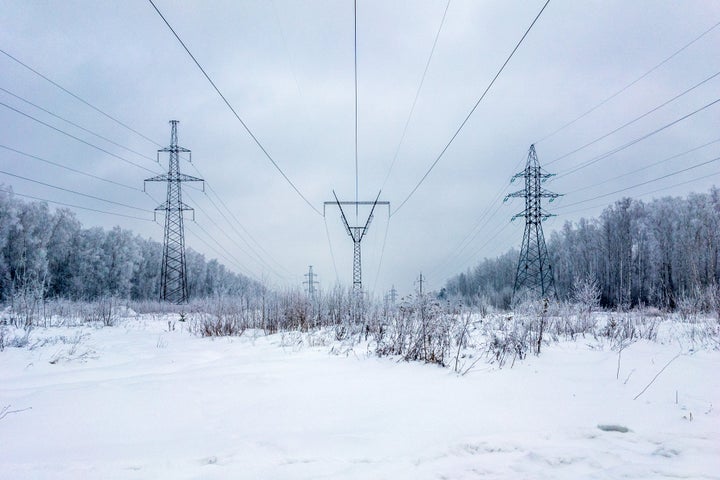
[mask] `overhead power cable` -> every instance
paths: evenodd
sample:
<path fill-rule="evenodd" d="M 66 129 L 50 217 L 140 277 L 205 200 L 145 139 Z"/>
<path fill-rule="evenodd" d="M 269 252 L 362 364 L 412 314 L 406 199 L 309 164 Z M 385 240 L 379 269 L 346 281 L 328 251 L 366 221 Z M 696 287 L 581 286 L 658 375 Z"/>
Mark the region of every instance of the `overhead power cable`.
<path fill-rule="evenodd" d="M 235 223 L 242 231 L 265 256 L 279 268 L 289 274 L 291 273 L 281 264 L 265 249 L 261 243 L 257 241 L 244 225 L 239 221 L 233 210 L 229 208 L 213 187 L 211 183 L 206 180 L 205 183 L 206 190 L 201 190 L 222 217 L 227 221 L 247 246 L 259 259 L 261 256 L 256 250 L 232 224 L 223 213 L 222 211 L 208 193 L 208 191 L 213 194 L 218 203 L 223 207 L 225 211 Z M 195 163 L 189 163 L 201 178 L 207 178 L 199 169 Z"/>
<path fill-rule="evenodd" d="M 610 151 L 584 162 L 569 170 L 558 175 L 556 178 L 561 178 L 574 173 L 611 156 L 664 130 L 679 123 L 684 120 L 720 102 L 720 98 L 715 100 L 663 126 Z"/>
<path fill-rule="evenodd" d="M 42 158 L 38 156 L 27 153 L 4 145 L 0 145 L 0 148 L 2 148 L 20 155 L 40 161 L 72 172 L 115 185 L 139 192 L 143 191 L 136 187 L 104 178 L 79 170 Z"/>
<path fill-rule="evenodd" d="M 114 117 L 105 112 L 81 97 L 65 88 L 38 71 L 21 61 L 4 50 L 0 49 L 0 52 L 22 66 L 50 83 L 72 97 L 91 108 L 112 121 L 121 126 L 134 133 L 157 146 L 163 146 L 156 142 L 141 133 Z"/>
<path fill-rule="evenodd" d="M 147 212 L 148 210 L 144 208 L 137 207 L 123 203 L 110 200 L 92 195 L 82 193 L 74 190 L 61 187 L 26 177 L 2 170 L 0 170 L 0 174 L 2 174 L 23 180 L 66 192 L 93 199 L 120 206 L 131 209 Z"/>
<path fill-rule="evenodd" d="M 282 276 L 275 271 L 271 266 L 260 257 L 255 258 L 239 244 L 235 238 L 229 234 L 216 222 L 212 218 L 207 211 L 206 211 L 187 193 L 189 199 L 192 200 L 195 205 L 205 216 L 219 232 L 245 254 L 262 268 L 267 269 L 282 280 Z M 230 223 L 221 211 L 218 211 L 226 222 Z M 217 206 L 215 206 L 216 210 Z"/>
<path fill-rule="evenodd" d="M 60 129 L 41 120 L 4 103 L 0 101 L 0 105 L 5 107 L 13 111 L 47 127 L 71 138 L 120 160 L 136 167 L 152 173 L 157 173 L 157 171 L 152 170 L 144 166 L 129 160 L 105 149 L 82 139 Z"/>
<path fill-rule="evenodd" d="M 585 203 L 598 199 L 610 196 L 658 181 L 667 178 L 716 162 L 716 161 L 720 160 L 720 157 L 716 157 L 712 159 L 665 175 L 624 188 L 587 199 L 560 206 L 555 210 L 558 210 Z"/>
<path fill-rule="evenodd" d="M 548 139 L 567 128 L 596 110 L 610 101 L 646 77 L 679 54 L 702 38 L 720 25 L 720 22 L 718 22 L 686 44 L 656 65 L 605 99 L 579 116 L 568 122 L 549 134 L 534 142 L 536 145 L 543 141 Z"/>
<path fill-rule="evenodd" d="M 699 150 L 713 144 L 720 142 L 720 138 L 716 139 L 693 148 L 652 163 L 626 173 L 621 174 L 599 182 L 594 183 L 591 185 L 576 189 L 565 193 L 566 196 L 582 191 L 583 191 L 603 185 L 624 177 L 635 174 L 669 161 Z"/>
<path fill-rule="evenodd" d="M 62 91 L 121 126 L 134 133 L 156 146 L 162 147 L 163 145 L 155 141 L 89 102 L 51 79 L 47 76 L 5 51 L 0 51 L 9 58 Z M 139 155 L 152 161 L 156 160 L 111 140 L 64 118 L 5 89 L 1 89 L 7 93 L 20 100 L 84 131 L 126 150 Z M 84 175 L 131 189 L 141 191 L 140 189 L 102 178 L 32 155 L 7 147 L 3 147 L 20 154 Z M 47 124 L 40 122 L 47 126 L 67 135 L 67 133 Z M 126 215 L 113 214 L 130 218 L 140 218 Z M 252 238 L 245 228 L 238 222 L 241 228 Z M 212 191 L 212 187 L 207 181 L 206 186 Z M 222 201 L 215 191 L 215 195 L 221 203 Z M 99 210 L 84 208 L 87 210 L 103 212 Z M 76 137 L 72 136 L 72 138 L 86 143 Z M 234 217 L 231 211 L 225 206 L 229 213 Z M 153 198 L 146 191 L 145 193 L 148 197 Z M 70 206 L 78 208 L 82 207 L 66 204 Z M 113 154 L 103 150 L 104 152 L 117 157 Z M 60 202 L 54 202 L 59 204 L 66 205 Z M 89 144 L 95 148 L 99 147 Z"/>
<path fill-rule="evenodd" d="M 441 268 L 441 265 L 455 260 L 470 243 L 480 233 L 480 229 L 488 223 L 498 212 L 502 204 L 498 202 L 510 184 L 510 183 L 501 186 L 491 201 L 487 205 L 478 218 L 474 226 L 468 232 L 464 238 L 445 256 L 443 260 L 434 265 L 430 271 L 431 274 Z M 526 162 L 527 153 L 525 151 L 522 157 L 512 169 L 511 172 L 516 172 L 522 164 Z M 494 205 L 496 210 L 490 213 Z M 489 214 L 490 217 L 486 219 Z"/>
<path fill-rule="evenodd" d="M 152 0 L 148 0 L 152 6 L 183 48 L 223 101 L 263 153 L 281 175 L 292 188 L 313 211 L 322 216 L 322 212 L 311 203 L 302 193 L 284 172 L 266 149 L 242 119 L 234 108 L 220 90 L 195 57 Z"/>
<path fill-rule="evenodd" d="M 327 239 L 328 241 L 329 249 L 334 269 L 336 277 L 336 283 L 340 284 L 340 278 L 334 253 L 333 249 L 326 217 L 323 217 Z"/>
<path fill-rule="evenodd" d="M 380 274 L 383 262 L 385 250 L 389 231 L 390 221 L 389 217 L 386 224 L 385 233 L 383 239 L 379 261 L 377 270 L 373 285 L 373 291 L 375 291 Z"/>
<path fill-rule="evenodd" d="M 716 171 L 711 173 L 678 183 L 670 185 L 647 192 L 637 195 L 639 194 L 634 195 L 633 198 L 638 198 L 668 190 L 674 188 L 710 178 L 716 176 L 720 175 L 720 171 Z M 608 207 L 607 202 L 589 207 L 584 207 L 579 209 L 563 212 L 563 215 L 568 215 L 592 210 L 603 207 Z"/>
<path fill-rule="evenodd" d="M 206 182 L 208 189 L 215 197 L 234 221 L 235 223 L 263 254 L 278 267 L 287 273 L 291 273 L 281 264 L 265 249 L 261 243 L 257 241 L 254 237 L 238 219 L 234 212 L 228 207 L 222 199 L 212 187 L 212 185 Z M 252 245 L 234 228 L 235 230 L 246 245 L 254 252 L 256 256 L 260 257 L 260 254 L 257 253 Z M 205 194 L 214 206 L 220 211 L 220 210 L 214 203 L 206 191 Z"/>
<path fill-rule="evenodd" d="M 659 105 L 639 116 L 629 121 L 617 128 L 571 151 L 551 161 L 546 163 L 546 166 L 554 163 L 582 150 L 600 141 L 644 118 L 681 97 L 701 86 L 719 75 L 720 75 L 720 70 L 714 74 L 698 83 Z"/>
<path fill-rule="evenodd" d="M 67 119 L 48 110 L 24 98 L 1 87 L 0 90 L 13 97 L 46 113 L 81 130 L 105 141 L 111 144 L 130 152 L 149 160 L 156 163 L 156 159 L 153 158 L 142 153 L 120 144 L 108 138 Z"/>
<path fill-rule="evenodd" d="M 464 252 L 480 234 L 484 232 L 484 228 L 489 224 L 502 207 L 503 203 L 495 199 L 488 206 L 481 215 L 473 228 L 453 250 L 446 256 L 444 260 L 435 265 L 429 272 L 431 275 L 439 272 L 443 265 L 448 265 L 452 263 L 456 263 L 461 257 Z"/>
<path fill-rule="evenodd" d="M 442 30 L 451 1 L 452 0 L 448 0 L 445 7 L 444 12 L 431 49 L 418 87 L 409 113 L 402 132 L 400 140 L 396 149 L 388 171 L 382 185 L 381 190 L 383 190 L 390 176 L 397 159 L 407 133 L 408 128 L 410 123 L 421 91 L 435 50 L 437 45 L 440 34 Z"/>
<path fill-rule="evenodd" d="M 223 253 L 221 253 L 191 228 L 187 230 L 211 250 L 215 252 L 219 257 L 223 257 L 228 263 L 233 265 L 246 276 L 250 277 L 256 281 L 262 283 L 258 276 L 246 267 L 236 258 L 211 235 L 200 224 L 193 220 L 194 221 L 189 222 L 188 226 L 195 226 L 207 237 L 214 242 Z"/>
<path fill-rule="evenodd" d="M 413 195 L 422 184 L 444 155 L 450 146 L 469 120 L 472 115 L 487 94 L 527 36 L 551 0 L 547 0 L 539 12 L 533 20 L 500 68 L 487 87 L 450 139 L 437 157 L 419 181 L 407 196 L 392 213 L 391 216 L 396 214 Z"/>
<path fill-rule="evenodd" d="M 64 206 L 99 213 L 144 221 L 153 222 L 152 219 L 112 212 L 91 208 L 73 204 L 51 200 L 39 197 L 20 193 L 10 190 L 0 188 L 0 191 L 14 195 L 35 200 Z"/>
<path fill-rule="evenodd" d="M 354 115 L 355 119 L 354 130 L 355 176 L 355 197 L 356 221 L 359 214 L 359 178 L 358 155 L 358 87 L 357 64 L 357 0 L 354 0 Z"/>

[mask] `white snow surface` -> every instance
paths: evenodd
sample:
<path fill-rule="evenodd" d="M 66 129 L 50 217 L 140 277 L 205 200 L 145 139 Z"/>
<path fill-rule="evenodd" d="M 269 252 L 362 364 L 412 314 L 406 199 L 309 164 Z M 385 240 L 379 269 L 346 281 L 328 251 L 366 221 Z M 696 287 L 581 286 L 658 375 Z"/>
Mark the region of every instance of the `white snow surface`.
<path fill-rule="evenodd" d="M 34 329 L 25 348 L 6 347 L 0 354 L 0 407 L 11 406 L 0 422 L 0 479 L 439 479 L 720 478 L 720 352 L 683 350 L 677 343 L 636 342 L 622 351 L 617 379 L 618 353 L 594 339 L 548 345 L 539 357 L 531 356 L 503 369 L 481 362 L 464 377 L 447 368 L 372 356 L 363 346 L 344 351 L 316 336 L 249 332 L 240 337 L 210 339 L 193 336 L 182 323 L 169 332 L 167 319 L 148 316 L 104 328 L 75 327 Z M 684 354 L 674 360 L 636 401 L 632 399 L 682 350 Z"/>

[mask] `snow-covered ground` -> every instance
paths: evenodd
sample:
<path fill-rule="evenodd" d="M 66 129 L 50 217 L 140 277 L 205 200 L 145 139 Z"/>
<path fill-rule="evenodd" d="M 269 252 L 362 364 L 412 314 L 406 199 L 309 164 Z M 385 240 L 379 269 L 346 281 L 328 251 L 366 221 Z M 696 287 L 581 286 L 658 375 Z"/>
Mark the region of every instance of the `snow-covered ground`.
<path fill-rule="evenodd" d="M 554 343 L 539 357 L 530 356 L 502 369 L 481 362 L 464 377 L 449 369 L 368 355 L 360 347 L 338 354 L 318 336 L 246 334 L 242 337 L 209 339 L 190 335 L 181 323 L 171 332 L 165 319 L 142 316 L 139 320 L 123 319 L 119 326 L 94 329 L 87 327 L 34 329 L 25 348 L 8 347 L 0 353 L 0 408 L 10 405 L 0 422 L 0 479 L 420 479 L 527 478 L 568 479 L 591 478 L 720 478 L 720 351 L 693 351 L 674 343 L 637 342 L 622 351 L 618 368 L 618 352 L 594 340 Z M 681 352 L 639 398 L 633 400 L 674 357 Z"/>

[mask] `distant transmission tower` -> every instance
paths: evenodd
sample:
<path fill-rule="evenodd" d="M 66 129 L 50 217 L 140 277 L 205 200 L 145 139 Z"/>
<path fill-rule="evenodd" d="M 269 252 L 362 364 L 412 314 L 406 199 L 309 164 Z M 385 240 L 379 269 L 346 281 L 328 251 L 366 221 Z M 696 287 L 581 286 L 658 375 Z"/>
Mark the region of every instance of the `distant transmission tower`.
<path fill-rule="evenodd" d="M 319 282 L 315 280 L 316 276 L 313 271 L 313 267 L 311 264 L 307 273 L 303 275 L 308 279 L 302 283 L 307 285 L 307 294 L 309 299 L 314 299 L 316 291 L 315 286 L 319 284 Z"/>
<path fill-rule="evenodd" d="M 379 201 L 380 191 L 374 201 L 339 201 L 337 196 L 333 190 L 335 201 L 330 201 L 324 202 L 324 208 L 329 205 L 337 205 L 341 213 L 342 220 L 348 234 L 353 242 L 353 293 L 360 297 L 362 293 L 362 275 L 361 242 L 367 232 L 374 215 L 376 205 L 387 205 L 389 210 L 390 203 L 386 201 Z M 350 226 L 344 211 L 341 205 L 353 205 L 357 211 L 359 205 L 371 205 L 372 207 L 368 217 L 364 225 L 360 226 Z"/>
<path fill-rule="evenodd" d="M 177 145 L 177 120 L 171 120 L 171 145 L 158 151 L 158 162 L 160 152 L 169 152 L 169 164 L 168 173 L 159 175 L 145 180 L 145 182 L 167 182 L 167 194 L 166 201 L 155 209 L 155 211 L 165 211 L 165 219 L 163 257 L 161 271 L 161 289 L 160 296 L 161 300 L 179 304 L 186 303 L 188 298 L 185 252 L 183 211 L 194 209 L 182 202 L 181 182 L 203 182 L 202 179 L 179 173 L 179 153 L 183 152 L 191 155 L 191 151 Z"/>
<path fill-rule="evenodd" d="M 538 160 L 534 145 L 530 145 L 525 169 L 513 176 L 512 181 L 519 178 L 525 178 L 525 189 L 510 194 L 505 197 L 506 202 L 509 198 L 520 197 L 525 198 L 525 210 L 513 216 L 512 220 L 523 216 L 526 223 L 513 291 L 513 299 L 517 298 L 518 293 L 526 293 L 533 298 L 540 298 L 557 297 L 552 269 L 549 259 L 542 228 L 542 222 L 553 215 L 545 212 L 541 206 L 541 198 L 548 198 L 552 201 L 561 195 L 544 190 L 540 185 L 555 174 L 543 173 Z"/>

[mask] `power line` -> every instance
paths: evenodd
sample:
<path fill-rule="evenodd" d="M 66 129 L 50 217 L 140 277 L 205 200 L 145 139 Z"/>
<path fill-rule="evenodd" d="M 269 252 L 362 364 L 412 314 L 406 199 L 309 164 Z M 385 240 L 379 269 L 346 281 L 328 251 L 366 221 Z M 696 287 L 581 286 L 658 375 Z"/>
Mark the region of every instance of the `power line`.
<path fill-rule="evenodd" d="M 21 111 L 0 101 L 0 105 L 28 118 L 49 128 L 65 135 L 75 140 L 98 150 L 122 161 L 152 173 L 156 173 L 157 172 L 124 158 L 103 148 L 82 139 L 60 129 L 28 114 Z"/>
<path fill-rule="evenodd" d="M 477 223 L 458 245 L 458 246 L 447 255 L 444 260 L 435 265 L 429 272 L 432 276 L 442 271 L 443 266 L 448 267 L 451 263 L 454 264 L 460 259 L 463 252 L 467 249 L 483 230 L 490 222 L 502 207 L 502 203 L 494 199 L 488 206 L 480 217 Z M 490 213 L 494 204 L 496 209 Z"/>
<path fill-rule="evenodd" d="M 381 190 L 384 189 L 399 155 L 400 150 L 403 143 L 411 120 L 422 88 L 441 32 L 444 24 L 451 0 L 448 0 L 438 29 L 427 61 L 418 87 L 408 116 L 403 129 L 400 140 L 394 154 L 392 161 L 382 185 Z"/>
<path fill-rule="evenodd" d="M 468 236 L 460 243 L 461 248 L 454 250 L 446 259 L 431 270 L 431 273 L 438 274 L 447 269 L 452 261 L 451 258 L 459 258 L 461 254 L 470 244 L 470 242 L 464 243 L 470 237 L 476 237 L 478 232 L 473 235 L 474 228 Z M 600 183 L 607 183 L 612 180 L 635 173 L 646 169 L 668 160 L 678 157 L 720 141 L 720 139 L 717 139 L 692 149 L 672 156 L 648 166 L 613 178 Z M 480 246 L 474 250 L 468 257 L 472 258 L 488 244 L 498 236 L 502 230 L 506 228 L 506 226 L 496 231 L 496 233 Z M 686 182 L 682 182 L 673 186 L 678 186 L 695 181 L 716 175 L 720 173 L 714 173 Z M 694 168 L 705 165 L 710 162 L 704 162 L 700 165 L 694 166 L 672 174 L 670 176 L 675 175 Z M 483 226 L 487 225 L 500 208 L 497 208 L 483 224 Z M 566 215 L 586 210 L 585 208 L 568 212 L 562 212 Z M 573 203 L 575 204 L 564 205 L 557 208 L 558 210 L 570 207 L 578 203 Z M 573 191 L 575 192 L 583 190 L 600 184 L 596 184 L 591 186 Z M 665 190 L 672 187 L 666 187 L 649 193 Z M 629 188 L 633 188 L 643 185 L 651 182 L 645 182 L 641 184 Z M 653 180 L 653 182 L 668 177 L 666 176 Z M 588 200 L 591 201 L 604 196 L 599 196 Z M 604 204 L 589 208 L 595 208 L 606 205 Z M 577 202 L 581 204 L 585 202 Z M 717 159 L 709 161 L 716 161 Z"/>
<path fill-rule="evenodd" d="M 463 128 L 496 81 L 527 36 L 551 0 L 547 0 L 541 9 L 516 45 L 480 97 L 435 160 L 420 180 L 407 196 L 393 212 L 391 215 L 396 214 L 417 190 L 434 168 Z"/>
<path fill-rule="evenodd" d="M 54 117 L 88 133 L 108 142 L 109 143 L 130 152 L 149 160 L 155 162 L 156 160 L 137 151 L 120 144 L 104 136 L 90 130 L 76 123 L 69 120 L 46 109 L 24 98 L 1 87 L 0 90 L 23 102 L 32 106 Z"/>
<path fill-rule="evenodd" d="M 226 249 L 211 235 L 198 223 L 194 220 L 192 220 L 189 225 L 191 224 L 197 227 L 204 235 L 212 240 L 225 254 L 221 253 L 204 239 L 190 228 L 187 230 L 205 245 L 219 256 L 224 258 L 229 263 L 234 265 L 240 271 L 245 273 L 242 274 L 248 276 L 261 283 L 261 281 L 254 273 L 244 266 Z"/>
<path fill-rule="evenodd" d="M 613 130 L 557 158 L 556 158 L 545 165 L 550 165 L 590 146 L 598 142 L 636 122 L 642 119 L 679 98 L 701 86 L 719 75 L 720 75 L 720 70 L 714 74 L 691 87 L 679 94 L 641 115 Z"/>
<path fill-rule="evenodd" d="M 720 142 L 720 138 L 716 139 L 701 145 L 658 161 L 645 166 L 620 175 L 615 176 L 603 181 L 597 182 L 585 187 L 573 190 L 566 193 L 568 195 L 589 189 L 590 188 L 594 188 L 624 177 L 643 171 L 661 164 L 673 159 L 683 156 L 713 144 Z"/>
<path fill-rule="evenodd" d="M 558 207 L 557 210 L 581 204 L 598 199 L 603 198 L 651 183 L 680 174 L 693 169 L 701 167 L 720 160 L 720 156 L 713 159 L 697 164 L 691 166 L 653 179 L 608 193 Z"/>
<path fill-rule="evenodd" d="M 477 257 L 478 253 L 482 251 L 485 247 L 498 237 L 501 233 L 507 229 L 511 224 L 505 221 L 499 228 L 496 227 L 487 239 L 470 253 L 467 257 L 469 259 L 463 264 L 469 264 L 473 262 L 473 258 Z M 440 277 L 453 274 L 450 272 L 456 268 L 460 270 L 460 265 L 451 267 L 450 263 L 445 265 L 439 265 L 431 271 L 431 276 Z"/>
<path fill-rule="evenodd" d="M 637 198 L 667 190 L 692 183 L 709 178 L 720 175 L 720 170 L 712 173 L 701 176 L 685 181 L 657 189 L 634 196 L 633 198 Z M 606 207 L 608 206 L 607 202 L 590 207 L 585 207 L 567 212 L 563 212 L 564 215 L 568 215 L 581 212 L 592 210 L 597 208 Z"/>
<path fill-rule="evenodd" d="M 122 187 L 139 192 L 143 192 L 140 189 L 132 186 L 104 178 L 82 171 L 36 156 L 1 144 L 0 147 L 7 150 L 18 154 L 30 158 L 79 174 L 98 180 Z"/>
<path fill-rule="evenodd" d="M 106 141 L 112 144 L 150 160 L 155 162 L 155 159 L 120 144 L 110 139 L 83 127 L 32 102 L 1 87 L 0 90 L 48 114 L 82 130 Z M 138 191 L 141 191 L 136 188 L 89 174 L 57 163 L 48 161 L 39 157 L 34 156 L 0 145 L 0 147 L 6 148 L 13 151 L 62 168 L 94 178 L 111 183 Z M 222 216 L 227 220 L 221 210 L 214 203 L 211 197 L 208 198 Z M 271 270 L 273 268 L 268 266 Z"/>
<path fill-rule="evenodd" d="M 136 154 L 154 162 L 156 160 L 152 158 L 118 143 L 108 138 L 90 130 L 57 114 L 34 103 L 1 87 L 0 90 L 1 90 L 10 95 L 46 113 L 71 125 L 110 143 L 114 145 Z M 17 153 L 60 167 L 81 174 L 120 186 L 138 191 L 140 190 L 127 185 L 109 180 L 84 172 L 53 162 L 31 155 L 25 153 L 11 148 L 0 145 L 0 147 L 6 148 Z M 62 131 L 51 126 L 19 111 L 16 111 L 45 125 L 67 135 L 67 132 Z M 56 85 L 61 89 L 65 90 L 62 86 Z M 77 140 L 82 141 L 76 137 L 71 137 Z M 214 203 L 210 197 L 207 198 L 210 200 L 214 205 Z M 224 216 L 219 209 L 217 210 Z M 104 150 L 102 150 L 106 153 L 110 153 Z M 222 200 L 218 197 L 220 201 Z M 93 145 L 92 146 L 97 147 Z"/>
<path fill-rule="evenodd" d="M 582 149 L 622 129 L 661 108 L 671 102 L 700 86 L 719 75 L 720 72 L 718 72 L 676 96 L 637 118 L 627 123 L 607 134 L 571 152 L 548 163 L 553 163 Z M 459 244 L 458 248 L 446 258 L 459 258 L 460 254 L 470 245 L 470 242 L 465 243 L 471 238 L 475 238 L 479 232 L 480 224 L 490 210 L 490 206 L 487 207 L 475 225 Z M 640 169 L 634 171 L 629 173 L 635 173 L 668 160 L 693 151 L 716 142 L 720 140 L 719 139 L 696 148 L 682 153 Z M 591 187 L 595 187 L 621 177 L 628 175 L 629 174 L 620 175 L 612 179 L 591 185 Z M 497 207 L 495 210 L 483 225 L 487 225 L 492 218 L 499 210 Z M 586 189 L 582 188 L 569 193 L 572 193 Z M 498 195 L 501 195 L 503 188 Z M 433 271 L 437 271 L 436 267 Z M 494 199 L 490 205 L 495 201 Z"/>
<path fill-rule="evenodd" d="M 354 131 L 355 137 L 355 187 L 356 193 L 355 197 L 356 221 L 359 214 L 359 178 L 358 155 L 358 97 L 357 64 L 357 0 L 354 0 L 354 97 L 355 119 Z"/>
<path fill-rule="evenodd" d="M 373 285 L 373 291 L 376 289 L 384 257 L 385 250 L 389 231 L 390 220 L 389 217 L 386 226 L 386 227 L 382 245 L 380 257 L 378 267 Z"/>
<path fill-rule="evenodd" d="M 222 217 L 234 231 L 247 247 L 262 265 L 269 270 L 280 279 L 284 279 L 284 277 L 275 270 L 250 244 L 242 235 L 238 229 L 233 224 L 215 202 L 209 195 L 205 194 L 205 195 L 210 202 Z M 232 241 L 237 245 L 238 242 Z"/>
<path fill-rule="evenodd" d="M 339 283 L 340 281 L 339 275 L 336 262 L 334 253 L 331 240 L 326 218 L 327 217 L 323 216 L 326 234 L 329 246 L 329 249 L 334 269 L 336 277 L 336 283 Z"/>
<path fill-rule="evenodd" d="M 646 77 L 686 49 L 720 25 L 719 21 L 688 43 L 683 46 L 679 49 L 634 80 L 629 83 L 587 111 L 571 121 L 563 125 L 559 128 L 534 143 L 537 144 L 555 135 L 566 128 L 572 125 L 578 121 L 596 110 L 628 89 Z"/>
<path fill-rule="evenodd" d="M 81 97 L 65 88 L 38 71 L 21 61 L 4 50 L 0 49 L 0 52 L 22 66 L 50 83 L 61 90 L 109 119 L 153 144 L 160 147 L 161 145 L 121 121 L 105 112 Z"/>
<path fill-rule="evenodd" d="M 263 153 L 276 169 L 293 189 L 304 201 L 307 205 L 319 215 L 323 215 L 300 191 L 284 172 L 242 119 L 234 108 L 222 93 L 198 61 L 161 12 L 152 0 L 148 0 L 152 6 L 192 60 L 208 81 L 223 101 Z"/>
<path fill-rule="evenodd" d="M 229 215 L 245 234 L 255 245 L 263 253 L 277 266 L 282 270 L 289 274 L 290 272 L 271 255 L 254 237 L 243 224 L 239 221 L 234 213 L 221 198 L 210 182 L 205 181 L 205 186 L 215 197 Z M 232 224 L 224 215 L 222 211 L 204 189 L 202 192 L 208 199 L 218 212 L 224 218 L 252 252 L 260 259 L 261 256 L 255 249 Z M 201 177 L 205 177 L 194 162 L 190 164 Z"/>
<path fill-rule="evenodd" d="M 129 215 L 101 210 L 67 203 L 58 201 L 51 200 L 35 196 L 18 193 L 12 190 L 8 190 L 0 188 L 0 191 L 14 195 L 31 199 L 78 209 L 116 216 L 144 221 L 153 222 L 153 220 L 131 215 Z"/>
<path fill-rule="evenodd" d="M 580 164 L 574 168 L 557 176 L 557 178 L 561 178 L 576 172 L 611 156 L 664 130 L 720 102 L 720 98 L 717 99 L 690 113 L 683 116 L 647 134 L 633 140 L 623 145 Z"/>
<path fill-rule="evenodd" d="M 213 225 L 217 229 L 232 243 L 250 258 L 263 268 L 267 268 L 268 269 L 279 278 L 284 278 L 279 274 L 258 255 L 258 259 L 253 258 L 237 241 L 215 222 L 209 214 L 196 202 L 194 202 L 196 207 L 200 210 Z M 222 212 L 219 212 L 226 222 L 229 222 Z M 193 200 L 191 196 L 187 194 L 189 199 Z"/>
<path fill-rule="evenodd" d="M 0 174 L 2 174 L 23 180 L 66 192 L 93 199 L 120 206 L 131 209 L 147 212 L 148 210 L 123 203 L 114 201 L 91 195 L 78 192 L 74 190 L 61 187 L 12 173 L 6 171 L 0 170 Z"/>
<path fill-rule="evenodd" d="M 288 273 L 284 266 L 277 261 L 253 236 L 241 222 L 237 218 L 233 212 L 225 203 L 215 190 L 210 183 L 206 182 L 206 185 L 208 189 L 215 197 L 234 221 L 247 236 L 258 248 L 262 252 L 281 269 Z M 233 227 L 243 241 L 253 252 L 256 256 L 260 257 L 260 255 L 255 251 L 253 246 Z M 221 211 L 206 192 L 203 192 L 215 207 L 222 215 Z"/>
<path fill-rule="evenodd" d="M 474 250 L 470 256 L 470 258 L 476 257 L 477 254 L 481 251 L 489 244 L 499 236 L 504 230 L 512 224 L 505 222 L 501 228 L 495 230 L 495 233 L 491 236 L 483 243 L 479 247 Z"/>
<path fill-rule="evenodd" d="M 478 235 L 483 227 L 485 227 L 497 214 L 502 207 L 502 203 L 497 203 L 510 184 L 508 184 L 501 186 L 491 201 L 487 205 L 478 218 L 475 224 L 466 235 L 446 257 L 432 268 L 431 273 L 436 272 L 441 268 L 441 264 L 446 264 L 459 258 L 462 253 Z M 513 168 L 512 171 L 516 171 L 526 160 L 526 154 L 521 158 Z"/>
<path fill-rule="evenodd" d="M 69 95 L 118 124 L 153 144 L 158 146 L 162 145 L 146 136 L 69 90 L 7 52 L 0 50 L 6 56 Z M 31 102 L 5 89 L 0 88 L 7 93 L 20 100 L 82 130 L 119 147 L 153 161 L 154 159 L 111 140 L 79 125 Z M 63 168 L 94 178 L 128 188 L 140 191 L 133 187 L 99 177 L 34 156 L 8 147 L 3 147 L 18 153 Z M 148 169 L 134 163 L 67 133 L 48 124 L 17 110 L 12 109 L 46 126 L 115 157 L 149 171 Z M 76 206 L 87 210 L 103 212 L 99 210 Z M 140 218 L 126 215 L 114 214 L 130 218 Z M 250 236 L 249 232 L 238 222 L 245 232 Z M 74 206 L 58 202 L 54 202 L 63 205 Z M 215 193 L 216 197 L 222 202 L 221 198 Z M 232 213 L 226 206 L 225 208 Z M 149 194 L 145 193 L 151 198 Z"/>

